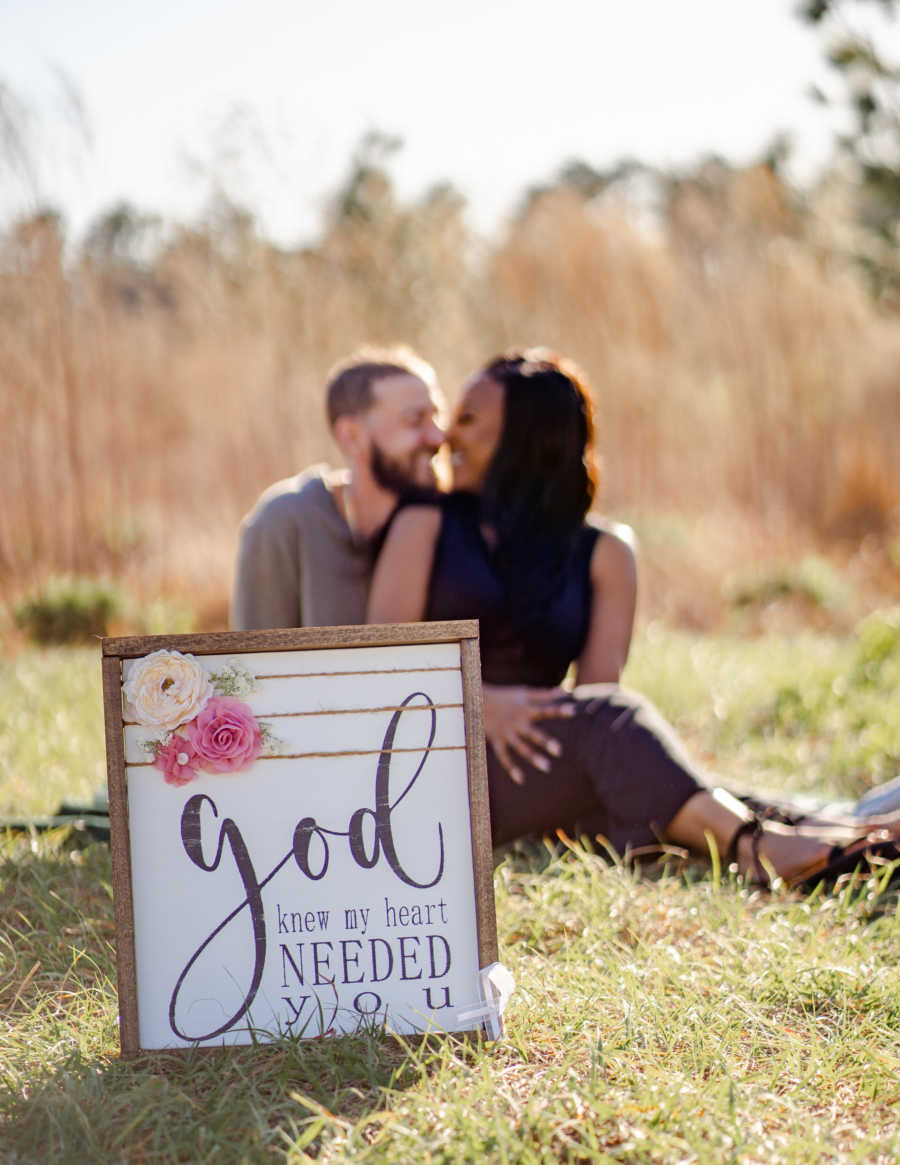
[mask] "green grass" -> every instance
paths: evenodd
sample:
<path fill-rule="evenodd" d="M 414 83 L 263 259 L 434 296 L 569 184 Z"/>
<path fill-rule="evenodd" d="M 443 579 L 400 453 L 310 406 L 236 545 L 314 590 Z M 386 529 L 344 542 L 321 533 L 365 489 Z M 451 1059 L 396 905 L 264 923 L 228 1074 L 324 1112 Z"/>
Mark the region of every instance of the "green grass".
<path fill-rule="evenodd" d="M 63 798 L 90 802 L 94 793 L 106 781 L 99 649 L 93 647 L 24 650 L 13 660 L 0 658 L 0 817 L 50 813 Z"/>
<path fill-rule="evenodd" d="M 874 614 L 862 622 L 853 636 L 839 638 L 809 632 L 789 637 L 736 638 L 671 631 L 653 623 L 633 651 L 624 682 L 648 695 L 675 725 L 698 759 L 726 779 L 757 788 L 815 791 L 829 797 L 855 799 L 872 787 L 900 773 L 900 703 L 893 697 L 900 688 L 900 611 L 890 610 Z"/>
<path fill-rule="evenodd" d="M 755 892 L 693 866 L 638 876 L 575 846 L 558 856 L 507 856 L 495 876 L 501 957 L 517 978 L 504 1041 L 494 1045 L 442 1039 L 397 1042 L 366 1033 L 333 1041 L 288 1042 L 228 1053 L 158 1054 L 130 1062 L 118 1059 L 110 865 L 107 848 L 61 832 L 0 839 L 0 1161 L 11 1162 L 393 1161 L 886 1162 L 900 1158 L 895 1106 L 900 1102 L 900 978 L 896 970 L 900 925 L 897 894 L 874 878 L 829 897 Z M 627 680 L 648 692 L 718 770 L 761 783 L 855 795 L 892 770 L 900 749 L 900 716 L 894 707 L 899 656 L 889 614 L 851 639 L 737 640 L 702 638 L 652 627 L 637 645 Z M 98 662 L 90 650 L 24 653 L 0 669 L 0 801 L 5 813 L 50 812 L 63 796 L 91 797 L 103 764 Z"/>

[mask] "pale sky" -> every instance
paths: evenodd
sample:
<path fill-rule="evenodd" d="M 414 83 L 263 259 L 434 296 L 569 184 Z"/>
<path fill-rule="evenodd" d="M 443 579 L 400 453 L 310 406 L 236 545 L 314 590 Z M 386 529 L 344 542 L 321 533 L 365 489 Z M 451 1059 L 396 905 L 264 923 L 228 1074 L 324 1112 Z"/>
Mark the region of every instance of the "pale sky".
<path fill-rule="evenodd" d="M 31 186 L 0 167 L 0 218 L 36 202 L 59 206 L 77 233 L 91 217 L 124 197 L 143 209 L 185 219 L 201 211 L 217 173 L 231 196 L 254 210 L 264 231 L 287 245 L 313 235 L 325 200 L 346 172 L 351 151 L 366 130 L 375 127 L 405 138 L 392 169 L 402 195 L 409 196 L 446 177 L 470 199 L 474 225 L 489 230 L 531 184 L 547 179 L 572 156 L 602 168 L 627 155 L 655 164 L 682 166 L 711 151 L 741 163 L 759 155 L 779 129 L 793 133 L 805 178 L 827 155 L 832 123 L 805 95 L 811 83 L 826 76 L 816 35 L 793 16 L 794 0 L 460 0 L 437 4 L 420 0 L 0 0 L 0 80 L 29 110 L 28 138 L 34 155 Z M 83 100 L 90 141 L 80 133 L 68 86 Z"/>

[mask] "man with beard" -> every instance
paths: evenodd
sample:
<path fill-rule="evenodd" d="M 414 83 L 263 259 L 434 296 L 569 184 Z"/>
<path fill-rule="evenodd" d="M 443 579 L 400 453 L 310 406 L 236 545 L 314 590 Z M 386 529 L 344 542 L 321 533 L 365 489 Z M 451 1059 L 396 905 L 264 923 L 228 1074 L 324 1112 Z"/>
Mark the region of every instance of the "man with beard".
<path fill-rule="evenodd" d="M 327 414 L 334 438 L 348 465 L 345 471 L 318 465 L 268 487 L 241 525 L 230 624 L 236 629 L 353 624 L 365 622 L 366 597 L 373 561 L 373 541 L 392 513 L 400 496 L 436 488 L 432 461 L 444 437 L 437 420 L 443 403 L 433 369 L 407 347 L 361 350 L 331 370 L 326 389 Z"/>
<path fill-rule="evenodd" d="M 331 371 L 326 390 L 328 420 L 348 467 L 340 472 L 318 465 L 267 488 L 241 525 L 230 625 L 236 629 L 365 624 L 367 595 L 379 536 L 402 496 L 408 499 L 437 489 L 432 462 L 444 438 L 438 420 L 443 403 L 433 369 L 407 347 L 363 348 Z M 546 772 L 561 750 L 556 740 L 541 728 L 538 721 L 571 716 L 572 704 L 560 701 L 561 689 L 483 686 L 485 735 L 514 779 L 519 779 L 516 754 Z"/>
<path fill-rule="evenodd" d="M 327 413 L 333 434 L 348 466 L 338 472 L 320 464 L 266 489 L 241 525 L 230 625 L 236 629 L 365 624 L 367 595 L 379 535 L 402 496 L 409 498 L 437 488 L 432 462 L 445 436 L 437 422 L 443 402 L 433 369 L 407 347 L 361 350 L 331 370 L 326 389 Z M 522 687 L 496 688 L 484 685 L 485 733 L 513 776 L 516 772 L 514 752 L 546 771 L 560 747 L 535 721 L 571 716 L 571 705 L 559 701 L 560 690 Z"/>

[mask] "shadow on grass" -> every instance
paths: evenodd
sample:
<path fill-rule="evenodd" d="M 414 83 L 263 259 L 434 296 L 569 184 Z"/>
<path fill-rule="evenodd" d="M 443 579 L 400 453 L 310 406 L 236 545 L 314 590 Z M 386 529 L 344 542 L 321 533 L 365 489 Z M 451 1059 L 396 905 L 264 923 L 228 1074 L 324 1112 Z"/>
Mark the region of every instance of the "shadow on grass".
<path fill-rule="evenodd" d="M 138 1161 L 273 1160 L 298 1150 L 313 1154 L 323 1144 L 352 1133 L 365 1144 L 368 1128 L 380 1129 L 391 1095 L 425 1081 L 438 1063 L 476 1054 L 479 1042 L 450 1036 L 393 1039 L 374 1029 L 336 1038 L 281 1038 L 258 1046 L 145 1053 L 132 1059 L 118 1058 L 114 941 L 109 855 L 105 845 L 83 846 L 79 837 L 60 831 L 49 836 L 0 838 L 0 1143 L 16 1162 L 119 1160 Z"/>
<path fill-rule="evenodd" d="M 351 1159 L 376 1138 L 393 1136 L 392 1109 L 403 1108 L 398 1096 L 423 1091 L 452 1064 L 478 1064 L 483 1045 L 451 1037 L 393 1040 L 368 1031 L 335 1039 L 281 1039 L 260 1047 L 144 1054 L 132 1060 L 118 1059 L 115 1023 L 116 997 L 112 981 L 111 902 L 104 883 L 110 869 L 104 847 L 70 850 L 62 843 L 41 853 L 22 845 L 0 865 L 0 933 L 6 921 L 17 930 L 10 942 L 0 936 L 0 952 L 13 966 L 11 991 L 0 990 L 0 1143 L 9 1160 L 28 1163 L 106 1161 L 175 1162 L 300 1160 L 303 1154 L 327 1156 L 331 1148 Z M 896 909 L 896 888 L 869 878 L 838 889 L 828 920 L 868 921 Z M 820 1007 L 826 1015 L 851 1013 L 867 999 L 836 981 L 816 979 L 797 996 L 803 1008 Z M 564 876 L 571 863 L 583 860 L 576 848 L 565 846 L 561 856 L 548 850 L 518 853 L 514 860 L 544 869 L 547 879 Z M 802 898 L 784 894 L 784 910 L 796 910 Z M 689 867 L 678 874 L 684 881 L 700 880 Z M 723 891 L 745 892 L 722 879 Z M 545 953 L 549 950 L 546 933 L 541 939 Z"/>
<path fill-rule="evenodd" d="M 4 1103 L 0 1135 L 18 1161 L 139 1160 L 143 1161 L 270 1160 L 302 1150 L 314 1154 L 329 1142 L 354 1137 L 361 1146 L 384 1128 L 395 1095 L 425 1081 L 451 1048 L 457 1056 L 471 1054 L 459 1038 L 430 1036 L 413 1041 L 362 1033 L 323 1040 L 277 1040 L 262 1046 L 146 1053 L 129 1060 L 106 1057 L 84 1058 L 77 1052 Z"/>

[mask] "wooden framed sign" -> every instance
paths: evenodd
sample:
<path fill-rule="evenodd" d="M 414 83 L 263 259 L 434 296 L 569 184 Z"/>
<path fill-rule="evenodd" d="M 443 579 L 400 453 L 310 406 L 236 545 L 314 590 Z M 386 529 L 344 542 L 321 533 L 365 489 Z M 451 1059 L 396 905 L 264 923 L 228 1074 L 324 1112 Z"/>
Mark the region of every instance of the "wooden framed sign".
<path fill-rule="evenodd" d="M 477 622 L 466 622 L 104 639 L 102 646 L 122 1051 L 256 1043 L 288 1034 L 306 1037 L 353 1032 L 368 1024 L 393 1032 L 497 1030 L 484 972 L 497 958 L 488 798 L 482 724 Z"/>

